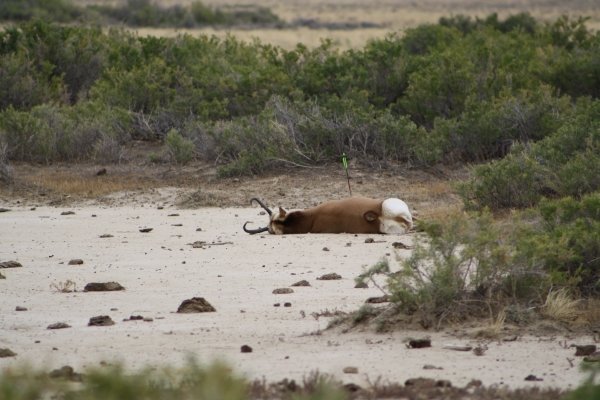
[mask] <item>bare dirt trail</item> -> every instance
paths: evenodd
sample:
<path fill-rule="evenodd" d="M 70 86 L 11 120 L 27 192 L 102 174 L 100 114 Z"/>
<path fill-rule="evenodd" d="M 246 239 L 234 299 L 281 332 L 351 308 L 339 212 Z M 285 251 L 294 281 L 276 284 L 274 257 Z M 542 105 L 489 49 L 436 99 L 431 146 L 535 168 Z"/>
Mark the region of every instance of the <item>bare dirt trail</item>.
<path fill-rule="evenodd" d="M 180 365 L 191 355 L 202 361 L 221 359 L 249 378 L 264 378 L 273 381 L 284 378 L 300 379 L 315 370 L 336 376 L 343 381 L 365 385 L 379 377 L 398 383 L 417 376 L 451 380 L 454 385 L 464 385 L 473 379 L 481 379 L 485 385 L 574 387 L 581 381 L 582 373 L 568 362 L 575 350 L 563 347 L 564 342 L 590 342 L 593 338 L 537 337 L 525 336 L 514 342 L 489 342 L 484 356 L 443 349 L 444 344 L 478 344 L 443 332 L 398 332 L 379 334 L 369 331 L 324 330 L 331 318 L 312 316 L 327 311 L 354 311 L 369 297 L 382 295 L 378 288 L 354 289 L 354 277 L 381 258 L 407 257 L 409 250 L 394 250 L 392 242 L 412 243 L 413 236 L 374 236 L 374 243 L 365 243 L 366 235 L 248 236 L 240 230 L 244 221 L 267 222 L 259 208 L 216 208 L 182 209 L 174 207 L 172 193 L 180 189 L 161 189 L 158 202 L 149 197 L 132 205 L 113 205 L 128 195 L 111 196 L 110 205 L 83 204 L 60 208 L 42 206 L 32 209 L 12 203 L 12 211 L 0 214 L 0 258 L 20 261 L 24 267 L 3 270 L 6 279 L 0 281 L 0 343 L 18 354 L 15 358 L 0 358 L 0 368 L 27 363 L 50 369 L 69 364 L 78 369 L 123 361 L 128 368 L 160 364 Z M 175 314 L 181 301 L 194 297 L 204 297 L 218 310 L 212 313 Z M 81 292 L 86 283 L 116 281 L 127 289 L 119 292 Z M 408 349 L 403 342 L 407 337 L 431 335 L 433 347 L 423 349 Z M 109 314 L 116 325 L 104 327 L 87 327 L 90 317 Z M 293 294 L 272 294 L 274 289 L 288 287 L 299 280 L 308 280 L 310 287 L 293 287 Z M 53 288 L 69 280 L 76 282 L 78 292 L 61 294 Z M 343 276 L 341 280 L 317 280 L 321 275 L 334 272 Z M 72 327 L 48 331 L 47 325 L 63 321 Z M 122 321 L 132 315 L 140 315 L 154 320 Z M 358 367 L 358 374 L 343 373 L 344 367 Z M 251 345 L 253 353 L 240 353 L 241 345 Z M 74 257 L 84 260 L 82 265 L 67 265 Z M 523 380 L 531 374 L 544 380 L 533 382 Z M 151 232 L 141 233 L 140 228 L 153 228 Z M 207 242 L 194 249 L 193 242 Z M 28 311 L 16 311 L 16 306 L 25 307 Z M 64 211 L 74 211 L 73 215 L 60 215 Z M 441 369 L 423 369 L 426 364 Z"/>

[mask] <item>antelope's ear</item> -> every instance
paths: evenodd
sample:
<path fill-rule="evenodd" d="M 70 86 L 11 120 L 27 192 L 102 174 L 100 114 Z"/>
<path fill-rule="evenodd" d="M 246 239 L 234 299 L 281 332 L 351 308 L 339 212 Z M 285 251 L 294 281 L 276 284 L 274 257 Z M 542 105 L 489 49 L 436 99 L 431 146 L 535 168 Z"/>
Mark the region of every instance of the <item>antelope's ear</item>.
<path fill-rule="evenodd" d="M 378 214 L 373 211 L 368 211 L 363 214 L 364 219 L 368 222 L 372 222 L 378 219 Z"/>
<path fill-rule="evenodd" d="M 287 212 L 286 210 L 281 207 L 279 207 L 279 215 L 282 219 L 283 218 L 286 216 Z"/>

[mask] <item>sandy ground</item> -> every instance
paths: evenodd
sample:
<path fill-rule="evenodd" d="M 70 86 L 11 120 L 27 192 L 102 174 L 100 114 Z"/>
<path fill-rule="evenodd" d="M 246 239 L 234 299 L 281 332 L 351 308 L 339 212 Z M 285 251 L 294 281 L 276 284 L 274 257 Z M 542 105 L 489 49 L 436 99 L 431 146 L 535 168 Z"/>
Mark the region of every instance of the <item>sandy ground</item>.
<path fill-rule="evenodd" d="M 49 369 L 69 364 L 77 370 L 106 363 L 122 362 L 130 368 L 161 364 L 180 365 L 191 355 L 204 362 L 220 358 L 248 378 L 264 378 L 271 381 L 287 378 L 301 379 L 316 370 L 362 386 L 378 378 L 403 383 L 407 378 L 428 377 L 451 380 L 454 385 L 464 385 L 472 379 L 481 379 L 485 385 L 533 386 L 572 388 L 582 380 L 577 359 L 571 367 L 574 350 L 563 345 L 592 343 L 592 337 L 521 337 L 516 342 L 487 342 L 488 350 L 483 356 L 443 349 L 444 344 L 478 344 L 468 339 L 459 339 L 446 332 L 400 332 L 379 334 L 367 329 L 358 331 L 325 330 L 330 318 L 315 318 L 311 314 L 326 311 L 354 311 L 369 297 L 382 295 L 378 288 L 354 289 L 354 279 L 364 268 L 383 258 L 407 257 L 409 250 L 394 250 L 391 243 L 398 240 L 410 245 L 414 235 L 392 236 L 345 235 L 249 236 L 240 229 L 245 220 L 263 224 L 267 219 L 258 208 L 201 208 L 193 210 L 177 209 L 168 198 L 138 202 L 135 206 L 84 205 L 67 208 L 10 206 L 12 211 L 0 214 L 0 261 L 17 260 L 24 267 L 0 270 L 7 278 L 0 281 L 0 348 L 7 347 L 19 354 L 14 358 L 0 358 L 0 368 L 27 364 Z M 213 313 L 175 314 L 180 302 L 191 297 L 204 297 L 218 310 Z M 116 281 L 127 288 L 120 292 L 82 292 L 85 283 Z M 424 349 L 407 349 L 405 338 L 431 336 L 433 347 Z M 90 317 L 108 314 L 117 324 L 107 327 L 88 327 Z M 275 288 L 283 288 L 303 279 L 310 281 L 311 287 L 293 287 L 294 294 L 272 294 Z M 73 280 L 78 288 L 75 293 L 61 293 L 51 286 Z M 72 328 L 48 331 L 48 324 L 65 321 Z M 320 275 L 335 272 L 342 276 L 341 280 L 317 280 Z M 154 321 L 122 321 L 132 315 L 151 317 Z M 194 248 L 189 244 L 197 241 L 220 244 Z M 344 374 L 344 367 L 358 367 L 358 374 Z M 531 373 L 544 380 L 537 382 L 523 381 Z M 240 353 L 241 345 L 251 345 L 253 353 Z M 74 257 L 84 260 L 83 265 L 67 265 Z M 442 369 L 422 369 L 427 363 Z M 138 231 L 146 226 L 154 229 L 148 233 Z M 373 237 L 376 243 L 365 243 L 366 237 Z M 17 306 L 27 307 L 27 311 L 15 311 Z M 104 234 L 113 234 L 111 238 L 99 238 Z M 69 210 L 76 214 L 60 215 Z"/>

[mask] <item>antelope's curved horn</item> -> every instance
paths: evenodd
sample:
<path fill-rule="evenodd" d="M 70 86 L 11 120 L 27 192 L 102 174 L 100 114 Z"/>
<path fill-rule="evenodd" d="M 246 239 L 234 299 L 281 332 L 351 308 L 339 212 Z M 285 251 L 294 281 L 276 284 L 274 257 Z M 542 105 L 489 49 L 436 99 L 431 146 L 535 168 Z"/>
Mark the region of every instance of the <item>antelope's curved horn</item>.
<path fill-rule="evenodd" d="M 250 203 L 253 204 L 251 203 L 255 201 L 270 215 L 272 215 L 272 212 L 260 199 L 256 198 L 251 198 Z"/>
<path fill-rule="evenodd" d="M 247 222 L 243 225 L 243 229 L 246 233 L 253 234 L 261 233 L 267 231 L 268 231 L 268 227 L 253 229 L 247 229 L 246 226 L 249 222 Z"/>

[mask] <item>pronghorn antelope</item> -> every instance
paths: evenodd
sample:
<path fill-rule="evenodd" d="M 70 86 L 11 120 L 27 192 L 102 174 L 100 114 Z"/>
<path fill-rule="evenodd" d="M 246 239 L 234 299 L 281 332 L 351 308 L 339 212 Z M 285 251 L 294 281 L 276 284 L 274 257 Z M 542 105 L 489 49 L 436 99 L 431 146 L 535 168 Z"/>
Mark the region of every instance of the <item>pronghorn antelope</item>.
<path fill-rule="evenodd" d="M 325 202 L 315 207 L 302 210 L 288 211 L 280 207 L 278 212 L 273 212 L 262 202 L 256 198 L 251 198 L 251 204 L 255 201 L 270 215 L 269 226 L 256 229 L 246 229 L 247 221 L 243 227 L 244 231 L 251 234 L 261 233 L 267 231 L 272 234 L 330 233 L 361 233 L 372 234 L 376 233 L 393 234 L 405 233 L 412 228 L 412 216 L 406 203 L 400 199 L 394 198 L 379 200 L 361 197 L 353 197 L 344 199 Z"/>

